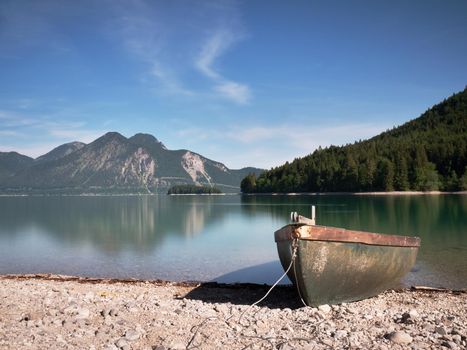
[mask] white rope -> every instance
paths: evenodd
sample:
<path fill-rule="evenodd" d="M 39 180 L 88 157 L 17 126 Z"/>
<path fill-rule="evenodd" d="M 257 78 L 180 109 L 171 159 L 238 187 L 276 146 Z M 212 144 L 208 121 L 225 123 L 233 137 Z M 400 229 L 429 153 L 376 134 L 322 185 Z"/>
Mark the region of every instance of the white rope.
<path fill-rule="evenodd" d="M 292 242 L 292 252 L 291 261 L 288 267 L 285 271 L 280 277 L 270 288 L 263 297 L 258 300 L 249 306 L 239 317 L 238 322 L 241 326 L 245 326 L 241 322 L 242 317 L 254 306 L 258 304 L 264 300 L 278 284 L 287 274 L 294 265 L 295 283 L 301 300 L 304 306 L 308 306 L 303 299 L 298 285 L 296 272 L 295 267 L 295 260 L 297 256 L 298 248 L 298 240 L 295 238 Z M 230 327 L 228 321 L 234 316 L 233 315 L 223 320 L 218 317 L 207 317 L 200 323 L 198 325 L 191 328 L 191 333 L 195 328 L 196 330 L 187 345 L 185 349 L 189 349 L 196 337 L 201 328 L 210 320 L 219 319 L 224 322 Z M 267 340 L 266 338 L 262 340 Z"/>
<path fill-rule="evenodd" d="M 292 248 L 293 246 L 291 261 L 288 267 L 282 275 L 270 288 L 264 296 L 249 306 L 240 316 L 238 321 L 241 325 L 241 320 L 244 315 L 249 309 L 263 301 L 271 292 L 277 285 L 287 274 L 290 270 L 291 268 L 294 264 L 297 254 L 298 247 L 297 240 L 298 239 L 294 239 L 292 243 Z M 305 306 L 307 306 L 304 302 L 302 298 L 302 302 L 303 302 Z M 295 272 L 295 267 L 294 270 Z M 298 289 L 298 284 L 297 287 Z"/>

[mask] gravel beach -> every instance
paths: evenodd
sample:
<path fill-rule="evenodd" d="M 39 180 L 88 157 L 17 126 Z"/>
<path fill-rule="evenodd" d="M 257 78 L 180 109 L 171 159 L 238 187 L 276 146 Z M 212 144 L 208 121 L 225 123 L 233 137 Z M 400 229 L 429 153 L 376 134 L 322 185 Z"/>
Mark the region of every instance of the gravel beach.
<path fill-rule="evenodd" d="M 0 349 L 253 349 L 467 349 L 467 296 L 466 292 L 403 290 L 386 292 L 376 297 L 352 303 L 314 308 L 301 306 L 293 287 L 281 286 L 275 289 L 268 298 L 257 306 L 248 307 L 265 294 L 269 287 L 253 285 L 231 285 L 175 283 L 156 281 L 119 282 L 110 280 L 94 280 L 56 276 L 0 276 Z"/>

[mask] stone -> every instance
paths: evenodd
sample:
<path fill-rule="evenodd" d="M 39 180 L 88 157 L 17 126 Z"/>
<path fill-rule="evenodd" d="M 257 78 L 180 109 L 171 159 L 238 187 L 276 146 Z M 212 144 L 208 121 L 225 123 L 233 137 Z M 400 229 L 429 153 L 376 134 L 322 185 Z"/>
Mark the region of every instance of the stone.
<path fill-rule="evenodd" d="M 154 350 L 166 350 L 166 348 L 162 345 L 155 345 L 154 347 L 153 345 L 151 349 Z"/>
<path fill-rule="evenodd" d="M 139 339 L 140 335 L 141 334 L 137 331 L 132 329 L 128 330 L 127 330 L 125 334 L 125 339 L 131 341 L 135 341 L 135 340 Z"/>
<path fill-rule="evenodd" d="M 118 310 L 113 308 L 111 309 L 110 310 L 108 314 L 113 317 L 118 316 Z"/>
<path fill-rule="evenodd" d="M 407 344 L 411 343 L 413 339 L 412 338 L 410 335 L 402 331 L 396 331 L 389 334 L 388 334 L 387 338 L 391 341 L 398 344 Z"/>
<path fill-rule="evenodd" d="M 460 344 L 462 340 L 462 339 L 461 335 L 457 334 L 455 334 L 451 336 L 452 340 L 458 344 Z"/>
<path fill-rule="evenodd" d="M 106 309 L 101 310 L 100 315 L 101 313 L 101 316 L 105 317 L 109 315 L 110 311 L 110 309 L 108 308 L 104 308 Z"/>
<path fill-rule="evenodd" d="M 109 344 L 105 346 L 104 349 L 105 350 L 119 350 L 118 347 L 117 347 L 113 344 Z"/>
<path fill-rule="evenodd" d="M 318 310 L 326 314 L 332 311 L 331 307 L 327 304 L 325 304 L 323 305 L 318 306 Z"/>
<path fill-rule="evenodd" d="M 127 345 L 128 345 L 128 341 L 124 338 L 119 338 L 115 343 L 115 345 L 119 348 L 121 348 Z"/>
<path fill-rule="evenodd" d="M 411 309 L 409 312 L 409 314 L 412 319 L 416 319 L 420 317 L 418 311 L 414 309 Z"/>
<path fill-rule="evenodd" d="M 444 326 L 438 326 L 436 327 L 435 328 L 435 332 L 439 334 L 444 336 L 445 334 L 446 336 L 447 332 Z"/>
<path fill-rule="evenodd" d="M 85 319 L 89 317 L 90 315 L 90 313 L 89 309 L 85 308 L 79 308 L 77 311 L 76 319 Z"/>
<path fill-rule="evenodd" d="M 347 331 L 343 330 L 337 330 L 335 333 L 335 338 L 337 338 L 338 339 L 347 337 L 348 333 Z"/>
<path fill-rule="evenodd" d="M 456 349 L 457 347 L 457 346 L 454 342 L 448 341 L 443 341 L 441 344 L 442 347 L 445 347 L 451 349 Z"/>

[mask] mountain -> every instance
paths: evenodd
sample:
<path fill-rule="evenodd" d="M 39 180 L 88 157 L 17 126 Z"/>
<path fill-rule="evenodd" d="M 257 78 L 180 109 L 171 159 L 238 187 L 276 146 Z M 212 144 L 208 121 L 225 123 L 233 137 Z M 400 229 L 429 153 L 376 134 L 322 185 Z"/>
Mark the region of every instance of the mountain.
<path fill-rule="evenodd" d="M 142 193 L 165 192 L 172 186 L 177 184 L 214 185 L 226 192 L 238 192 L 241 179 L 251 172 L 259 174 L 261 169 L 249 168 L 234 170 L 228 169 L 224 164 L 211 160 L 189 150 L 169 150 L 153 136 L 148 134 L 137 134 L 128 138 L 116 132 L 110 132 L 88 144 L 74 142 L 63 145 L 36 159 L 21 163 L 17 167 L 6 166 L 12 162 L 0 162 L 0 169 L 8 169 L 0 182 L 0 188 L 5 192 L 14 192 L 81 193 L 85 192 L 100 193 Z"/>
<path fill-rule="evenodd" d="M 55 160 L 63 157 L 85 146 L 85 143 L 79 142 L 71 142 L 62 145 L 55 148 L 51 151 L 46 154 L 39 157 L 35 159 L 35 162 L 41 162 Z"/>
<path fill-rule="evenodd" d="M 19 170 L 29 166 L 34 162 L 33 158 L 28 157 L 20 154 L 16 152 L 0 152 L 0 181 L 5 178 L 9 177 L 15 174 Z"/>
<path fill-rule="evenodd" d="M 339 147 L 333 146 L 323 149 L 319 148 L 309 155 L 265 172 L 258 177 L 250 175 L 242 180 L 242 191 L 247 193 L 268 192 L 332 192 L 341 191 L 348 192 L 371 191 L 415 190 L 420 191 L 439 190 L 448 191 L 467 190 L 467 88 L 429 109 L 419 117 L 391 130 L 382 133 L 370 139 Z"/>

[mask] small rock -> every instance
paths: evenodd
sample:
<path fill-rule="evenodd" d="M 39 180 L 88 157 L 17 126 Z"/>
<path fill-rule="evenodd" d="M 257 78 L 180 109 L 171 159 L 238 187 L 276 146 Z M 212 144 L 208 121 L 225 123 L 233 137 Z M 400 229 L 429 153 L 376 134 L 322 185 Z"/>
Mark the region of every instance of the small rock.
<path fill-rule="evenodd" d="M 450 341 L 445 341 L 441 343 L 441 346 L 451 349 L 456 349 L 457 347 L 457 346 L 454 342 Z"/>
<path fill-rule="evenodd" d="M 413 339 L 412 338 L 410 335 L 402 331 L 396 331 L 389 334 L 388 334 L 387 338 L 391 341 L 400 344 L 407 344 L 411 343 Z"/>
<path fill-rule="evenodd" d="M 222 313 L 224 314 L 228 312 L 228 308 L 225 305 L 217 304 L 212 308 L 217 312 Z"/>
<path fill-rule="evenodd" d="M 161 345 L 156 345 L 158 346 L 152 346 L 152 350 L 166 350 L 166 349 L 165 347 Z"/>
<path fill-rule="evenodd" d="M 90 316 L 90 312 L 89 309 L 83 308 L 81 308 L 77 310 L 76 320 L 77 319 L 85 319 L 89 317 Z"/>
<path fill-rule="evenodd" d="M 103 349 L 106 350 L 120 350 L 113 344 L 109 344 Z"/>
<path fill-rule="evenodd" d="M 339 330 L 335 332 L 335 338 L 340 339 L 338 338 L 343 338 L 347 337 L 348 334 L 347 331 L 343 330 Z"/>
<path fill-rule="evenodd" d="M 447 333 L 446 329 L 442 326 L 439 326 L 435 327 L 435 332 L 441 335 L 446 335 Z"/>
<path fill-rule="evenodd" d="M 110 311 L 110 309 L 108 308 L 104 308 L 106 309 L 101 310 L 100 315 L 101 313 L 101 316 L 105 317 L 109 315 Z"/>
<path fill-rule="evenodd" d="M 95 337 L 99 339 L 100 338 L 104 338 L 105 336 L 105 332 L 104 332 L 100 330 L 96 330 L 94 334 L 95 334 Z"/>
<path fill-rule="evenodd" d="M 118 316 L 118 310 L 117 310 L 113 308 L 111 309 L 110 310 L 108 314 L 113 317 Z"/>
<path fill-rule="evenodd" d="M 169 348 L 175 350 L 185 350 L 186 348 L 186 344 L 182 342 L 178 341 L 173 341 L 175 342 L 172 342 Z"/>
<path fill-rule="evenodd" d="M 128 345 L 128 341 L 124 338 L 119 338 L 115 343 L 115 344 L 118 348 L 122 348 L 127 345 Z"/>
<path fill-rule="evenodd" d="M 125 339 L 130 341 L 134 341 L 140 338 L 140 333 L 135 330 L 131 329 L 129 330 L 127 330 L 125 334 Z"/>
<path fill-rule="evenodd" d="M 234 324 L 232 327 L 232 328 L 235 332 L 239 332 L 244 328 L 238 324 Z"/>
<path fill-rule="evenodd" d="M 319 310 L 324 313 L 328 313 L 332 310 L 330 306 L 327 304 L 322 305 L 318 306 L 318 310 Z"/>
<path fill-rule="evenodd" d="M 455 334 L 451 336 L 452 340 L 458 344 L 460 344 L 462 340 L 462 338 L 459 334 Z"/>
<path fill-rule="evenodd" d="M 412 309 L 409 312 L 409 314 L 412 319 L 416 319 L 419 318 L 419 313 L 416 311 L 418 310 Z"/>
<path fill-rule="evenodd" d="M 409 324 L 413 324 L 413 320 L 411 318 L 409 313 L 403 313 L 400 319 L 396 319 L 395 322 L 400 323 Z"/>

